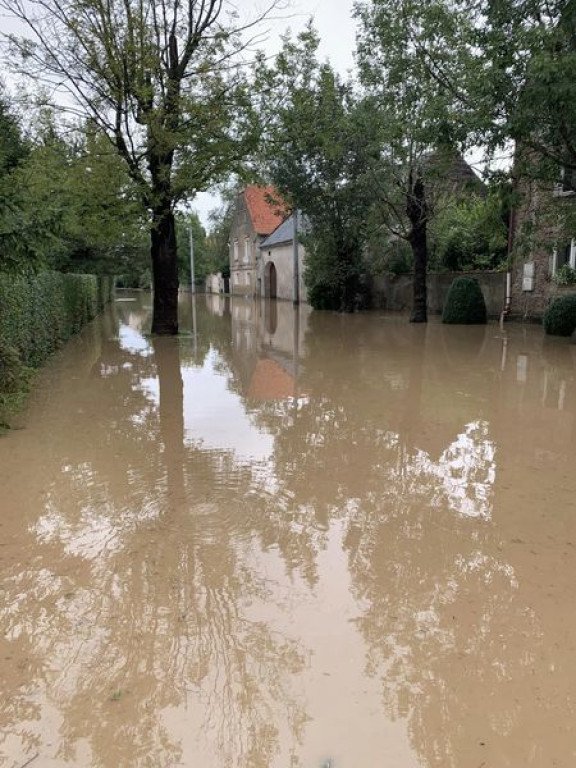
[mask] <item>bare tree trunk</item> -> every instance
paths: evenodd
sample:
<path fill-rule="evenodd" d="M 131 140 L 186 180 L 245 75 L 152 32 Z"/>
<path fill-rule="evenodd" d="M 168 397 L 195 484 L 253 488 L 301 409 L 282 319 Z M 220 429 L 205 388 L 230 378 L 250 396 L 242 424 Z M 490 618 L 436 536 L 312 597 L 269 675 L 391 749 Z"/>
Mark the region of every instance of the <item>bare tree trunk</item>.
<path fill-rule="evenodd" d="M 160 335 L 173 335 L 178 333 L 178 271 L 175 220 L 173 212 L 168 207 L 163 209 L 154 209 L 153 214 L 153 224 L 151 232 L 151 257 L 153 273 L 154 303 L 152 333 Z"/>
<path fill-rule="evenodd" d="M 407 212 L 411 227 L 409 241 L 412 249 L 414 274 L 413 281 L 413 304 L 410 322 L 417 323 L 427 323 L 427 204 L 426 204 L 424 183 L 419 173 L 414 184 L 410 184 L 411 190 L 407 203 Z"/>

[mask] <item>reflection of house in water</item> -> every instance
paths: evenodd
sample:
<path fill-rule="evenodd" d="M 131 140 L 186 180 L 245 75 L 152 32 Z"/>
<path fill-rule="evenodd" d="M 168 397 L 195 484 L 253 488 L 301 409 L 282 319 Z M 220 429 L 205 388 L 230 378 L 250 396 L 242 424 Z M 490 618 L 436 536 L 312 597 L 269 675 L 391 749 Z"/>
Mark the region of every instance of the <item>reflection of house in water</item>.
<path fill-rule="evenodd" d="M 254 369 L 248 390 L 248 396 L 250 400 L 284 400 L 297 396 L 296 385 L 296 381 L 293 375 L 289 373 L 274 359 L 265 358 L 258 360 Z"/>
<path fill-rule="evenodd" d="M 243 389 L 248 398 L 258 400 L 295 398 L 298 390 L 298 378 L 301 372 L 301 359 L 304 354 L 304 341 L 310 312 L 307 306 L 294 307 L 288 303 L 271 301 L 258 304 L 242 300 L 232 300 L 231 308 L 234 368 L 240 373 Z"/>

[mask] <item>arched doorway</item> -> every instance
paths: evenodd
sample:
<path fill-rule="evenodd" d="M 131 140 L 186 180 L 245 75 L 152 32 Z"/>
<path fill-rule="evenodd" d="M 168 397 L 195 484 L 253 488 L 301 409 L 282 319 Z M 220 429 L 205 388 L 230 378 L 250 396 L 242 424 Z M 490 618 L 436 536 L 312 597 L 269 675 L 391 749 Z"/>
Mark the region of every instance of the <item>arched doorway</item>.
<path fill-rule="evenodd" d="M 268 262 L 265 267 L 265 298 L 270 299 L 275 299 L 277 296 L 277 275 L 276 268 L 273 262 Z"/>

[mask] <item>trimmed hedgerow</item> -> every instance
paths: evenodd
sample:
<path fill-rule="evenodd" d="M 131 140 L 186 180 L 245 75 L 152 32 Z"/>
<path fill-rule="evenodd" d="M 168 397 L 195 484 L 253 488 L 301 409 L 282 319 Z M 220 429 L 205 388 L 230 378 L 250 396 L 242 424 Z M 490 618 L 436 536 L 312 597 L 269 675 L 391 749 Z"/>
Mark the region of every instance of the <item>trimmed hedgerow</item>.
<path fill-rule="evenodd" d="M 478 281 L 474 277 L 463 276 L 454 279 L 450 287 L 445 303 L 441 322 L 448 324 L 487 324 L 487 313 L 485 301 Z"/>
<path fill-rule="evenodd" d="M 32 276 L 17 276 L 0 274 L 0 396 L 16 391 L 27 370 L 40 366 L 54 350 L 58 348 L 87 322 L 91 320 L 111 297 L 113 286 L 113 278 L 100 278 L 90 275 L 63 274 L 52 272 L 45 272 Z"/>
<path fill-rule="evenodd" d="M 543 322 L 545 332 L 550 335 L 565 336 L 570 336 L 576 329 L 576 293 L 568 293 L 554 299 L 548 307 L 544 315 Z"/>

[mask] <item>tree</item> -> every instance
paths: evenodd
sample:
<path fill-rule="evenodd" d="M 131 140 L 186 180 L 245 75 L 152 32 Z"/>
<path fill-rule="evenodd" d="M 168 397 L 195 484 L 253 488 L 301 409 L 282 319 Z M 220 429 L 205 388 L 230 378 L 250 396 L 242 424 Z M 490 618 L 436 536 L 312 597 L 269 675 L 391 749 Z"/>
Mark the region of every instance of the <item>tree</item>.
<path fill-rule="evenodd" d="M 221 273 L 224 278 L 230 278 L 229 240 L 234 211 L 232 202 L 236 197 L 236 190 L 231 197 L 226 191 L 223 196 L 225 201 L 219 208 L 210 212 L 210 227 L 206 242 L 206 257 L 208 273 Z"/>
<path fill-rule="evenodd" d="M 549 175 L 550 169 L 558 181 L 558 166 L 566 166 L 576 172 L 576 104 L 575 100 L 576 48 L 576 6 L 569 0 L 542 3 L 535 0 L 483 0 L 479 3 L 465 0 L 454 5 L 453 14 L 466 14 L 475 20 L 474 33 L 470 36 L 469 45 L 475 49 L 474 68 L 465 70 L 466 78 L 455 79 L 462 101 L 475 102 L 477 130 L 490 149 L 498 148 L 510 141 L 530 150 L 524 157 L 532 167 L 532 175 L 539 165 L 538 175 Z M 541 159 L 549 161 L 543 165 Z"/>
<path fill-rule="evenodd" d="M 458 271 L 474 269 L 496 269 L 506 263 L 508 238 L 507 223 L 509 215 L 505 190 L 494 189 L 484 197 L 472 195 L 463 199 L 454 199 L 452 203 L 443 208 L 431 223 L 431 257 L 436 268 Z"/>
<path fill-rule="evenodd" d="M 122 162 L 99 131 L 89 124 L 64 138 L 59 132 L 51 114 L 45 111 L 38 118 L 34 137 L 28 139 L 25 154 L 7 175 L 0 176 L 0 191 L 3 203 L 0 215 L 0 263 L 4 269 L 21 271 L 46 267 L 60 270 L 101 274 L 121 274 L 137 260 L 146 240 L 147 230 L 133 185 Z"/>
<path fill-rule="evenodd" d="M 373 196 L 379 205 L 381 225 L 394 237 L 405 239 L 412 248 L 414 273 L 414 295 L 411 322 L 427 322 L 426 279 L 429 223 L 435 208 L 436 199 L 446 193 L 442 183 L 467 139 L 466 112 L 455 97 L 444 78 L 431 71 L 425 49 L 442 71 L 453 72 L 468 27 L 459 28 L 443 0 L 421 3 L 414 0 L 364 0 L 355 4 L 355 13 L 360 22 L 358 41 L 358 58 L 361 81 L 366 91 L 365 109 L 378 117 L 379 141 L 381 148 L 380 160 L 372 177 Z"/>
<path fill-rule="evenodd" d="M 358 108 L 352 84 L 342 82 L 328 64 L 319 65 L 316 56 L 318 38 L 310 26 L 295 43 L 287 41 L 274 66 L 260 72 L 272 96 L 263 110 L 265 167 L 282 197 L 303 214 L 310 226 L 304 238 L 307 250 L 306 278 L 310 303 L 317 308 L 351 311 L 356 307 L 365 239 L 365 222 L 372 202 L 364 183 L 364 177 L 375 157 L 373 145 L 370 141 L 368 113 Z"/>
<path fill-rule="evenodd" d="M 226 175 L 244 156 L 252 136 L 250 100 L 244 77 L 232 58 L 249 44 L 240 34 L 251 28 L 275 6 L 278 0 L 270 0 L 270 7 L 257 18 L 242 24 L 223 0 L 109 0 L 0 0 L 0 5 L 28 28 L 29 38 L 10 37 L 13 49 L 20 55 L 21 71 L 53 86 L 96 124 L 124 161 L 143 207 L 149 214 L 154 296 L 153 333 L 172 334 L 178 331 L 177 305 L 178 269 L 174 210 L 177 204 Z"/>

